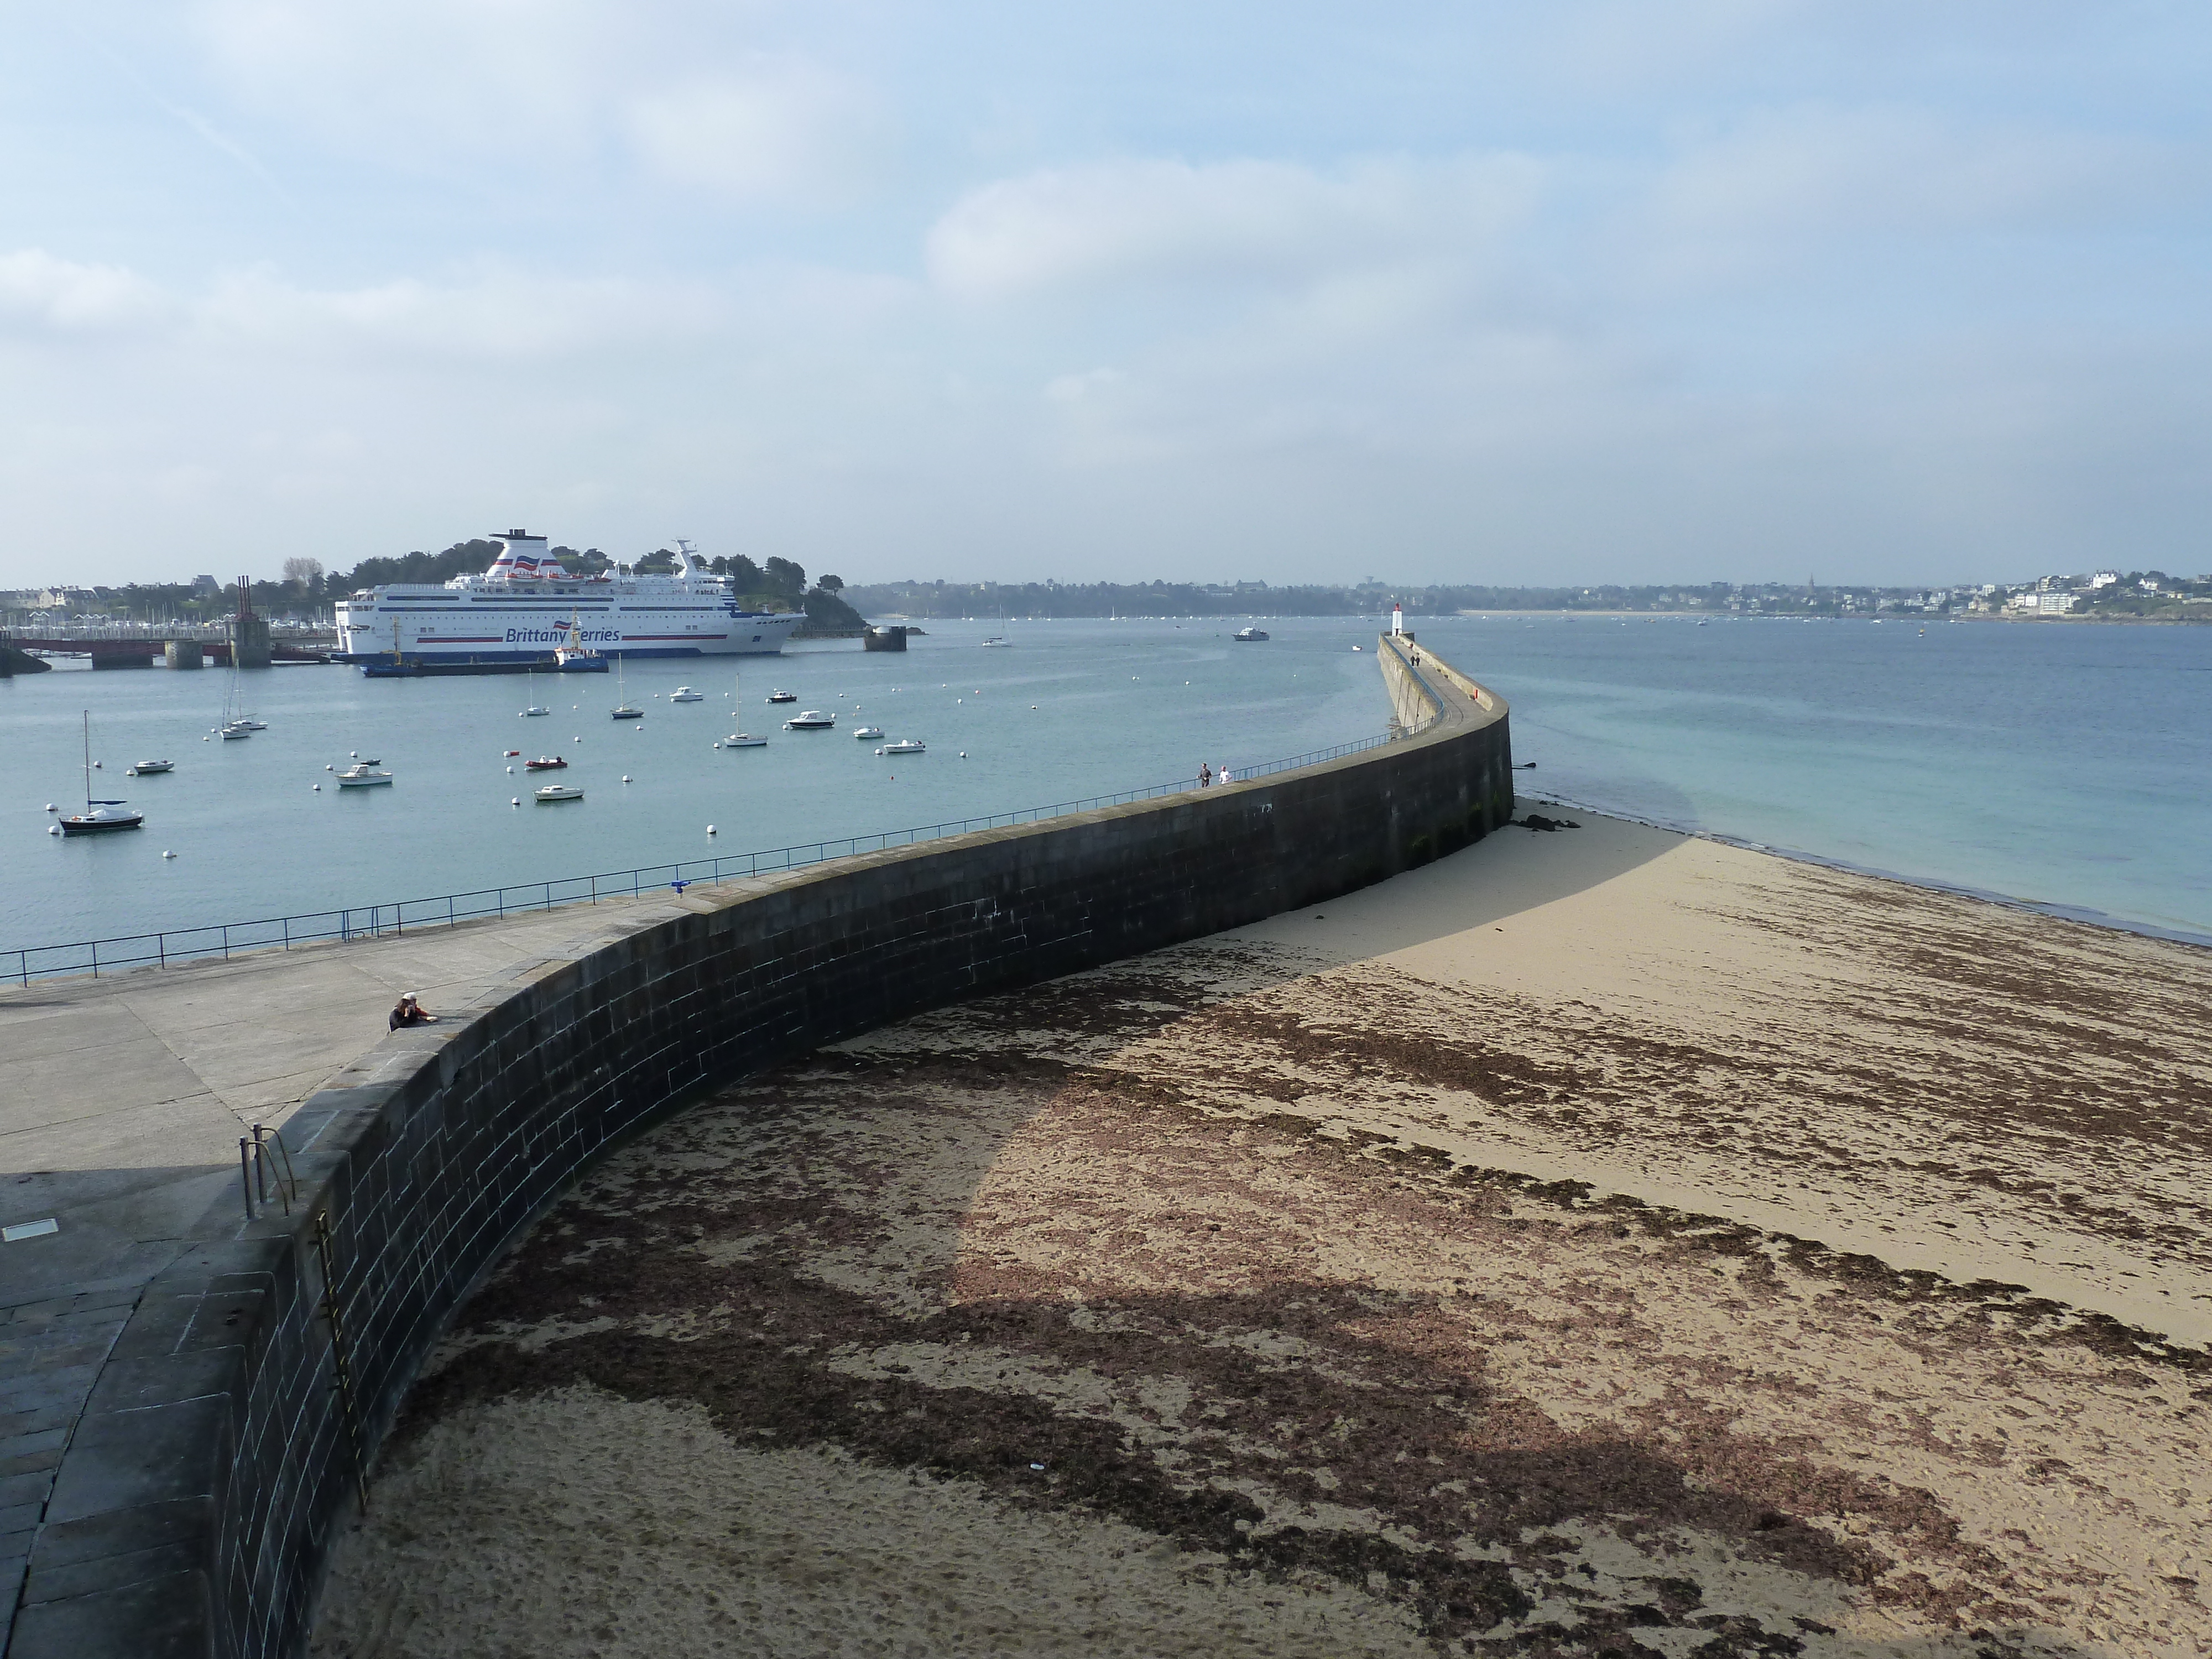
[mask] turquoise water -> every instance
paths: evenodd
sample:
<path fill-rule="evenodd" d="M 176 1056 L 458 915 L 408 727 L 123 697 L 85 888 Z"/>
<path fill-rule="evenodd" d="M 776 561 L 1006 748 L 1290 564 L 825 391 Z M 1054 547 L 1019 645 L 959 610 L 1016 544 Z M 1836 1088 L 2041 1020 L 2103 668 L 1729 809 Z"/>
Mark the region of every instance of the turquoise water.
<path fill-rule="evenodd" d="M 241 677 L 249 703 L 270 728 L 239 743 L 205 739 L 222 708 L 222 673 L 76 670 L 0 681 L 0 950 L 391 902 L 924 825 L 1194 777 L 1200 761 L 1249 764 L 1380 734 L 1389 714 L 1372 654 L 1374 623 L 1333 620 L 1283 625 L 1268 645 L 1232 644 L 1232 623 L 1188 622 L 933 624 L 903 654 L 862 653 L 856 641 L 792 646 L 782 658 L 739 661 L 744 729 L 771 738 L 765 750 L 715 750 L 713 741 L 732 730 L 731 673 L 702 661 L 632 661 L 624 671 L 629 702 L 648 710 L 643 720 L 615 723 L 616 676 L 367 680 L 349 667 L 281 667 Z M 80 710 L 91 710 L 95 796 L 124 797 L 148 816 L 143 830 L 88 839 L 47 836 L 46 802 L 70 811 L 82 801 Z M 391 787 L 339 792 L 331 772 L 356 751 L 395 774 Z M 928 743 L 927 755 L 890 759 L 850 734 L 863 720 Z M 785 732 L 784 718 L 817 707 L 839 714 L 834 732 Z M 582 802 L 538 805 L 531 790 L 555 779 L 584 787 Z M 173 758 L 175 774 L 131 780 L 122 769 L 139 757 Z M 524 773 L 522 759 L 558 750 L 573 764 L 550 777 Z M 670 705 L 664 695 L 684 683 L 707 694 L 704 702 Z M 800 694 L 794 706 L 763 702 L 776 686 Z M 548 718 L 518 717 L 532 699 L 557 711 Z M 1013 635 L 1012 648 L 980 648 L 998 632 Z"/>
<path fill-rule="evenodd" d="M 1455 663 L 1463 657 L 1512 702 L 1516 759 L 1539 763 L 1523 787 L 1581 804 L 1874 870 L 2198 939 L 2212 931 L 2212 629 L 1954 623 L 1746 621 L 1501 617 L 1435 623 L 1423 635 Z"/>
<path fill-rule="evenodd" d="M 1388 719 L 1367 621 L 1282 619 L 1267 645 L 1232 645 L 1230 623 L 939 623 L 904 655 L 867 655 L 843 641 L 741 665 L 745 728 L 772 737 L 765 750 L 714 751 L 712 740 L 731 729 L 729 679 L 702 663 L 634 663 L 627 685 L 645 720 L 613 723 L 614 681 L 538 681 L 552 718 L 519 719 L 531 690 L 516 678 L 368 683 L 347 668 L 277 669 L 245 678 L 267 731 L 241 743 L 202 742 L 222 702 L 222 675 L 63 671 L 0 684 L 0 949 L 334 908 L 863 834 L 1046 804 L 1193 776 L 1200 759 L 1242 766 L 1375 735 Z M 1571 802 L 1872 869 L 2196 937 L 2211 937 L 2212 629 L 1730 621 L 1504 617 L 1414 619 L 1425 643 L 1510 698 L 1524 787 Z M 88 841 L 48 837 L 44 805 L 80 799 L 78 711 L 92 710 L 96 793 L 126 797 L 149 815 L 143 832 Z M 538 807 L 512 749 L 568 753 L 583 803 Z M 841 716 L 836 732 L 787 734 L 763 696 L 778 684 Z M 396 773 L 392 788 L 340 793 L 326 770 L 359 750 Z M 930 743 L 927 756 L 892 762 L 848 735 L 861 719 Z M 142 754 L 176 759 L 174 775 L 131 781 L 121 769 Z M 670 706 L 662 694 L 685 682 L 708 694 L 705 703 Z M 1012 649 L 978 648 L 1003 630 Z"/>

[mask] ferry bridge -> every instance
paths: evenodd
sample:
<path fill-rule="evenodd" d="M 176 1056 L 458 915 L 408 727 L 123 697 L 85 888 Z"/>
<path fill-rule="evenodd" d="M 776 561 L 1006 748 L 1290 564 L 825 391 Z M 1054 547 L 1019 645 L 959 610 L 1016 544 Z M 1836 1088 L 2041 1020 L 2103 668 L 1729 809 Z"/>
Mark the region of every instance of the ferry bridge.
<path fill-rule="evenodd" d="M 9 641 L 17 650 L 34 656 L 88 656 L 94 669 L 150 667 L 158 658 L 172 667 L 198 667 L 210 663 L 228 667 L 232 659 L 233 637 L 229 621 L 215 624 L 82 625 L 43 625 L 9 630 Z M 274 661 L 327 662 L 337 650 L 337 635 L 330 629 L 274 636 L 263 623 L 258 642 L 250 637 L 240 651 L 240 666 L 260 666 Z"/>
<path fill-rule="evenodd" d="M 236 588 L 237 607 L 234 614 L 219 621 L 195 623 L 108 622 L 69 624 L 40 623 L 8 634 L 7 642 L 15 651 L 34 656 L 86 656 L 94 669 L 149 667 L 158 655 L 172 668 L 197 669 L 211 661 L 248 668 L 267 667 L 273 662 L 329 662 L 338 646 L 335 631 L 291 634 L 279 641 L 268 620 L 254 611 L 249 580 L 241 576 Z"/>

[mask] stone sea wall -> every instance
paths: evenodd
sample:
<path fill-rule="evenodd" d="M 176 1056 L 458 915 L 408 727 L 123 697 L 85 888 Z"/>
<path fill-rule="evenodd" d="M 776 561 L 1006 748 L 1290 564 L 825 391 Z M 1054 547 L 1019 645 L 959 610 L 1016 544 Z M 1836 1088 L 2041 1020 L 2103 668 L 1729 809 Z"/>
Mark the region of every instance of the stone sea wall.
<path fill-rule="evenodd" d="M 696 889 L 629 933 L 435 1027 L 394 1033 L 380 1053 L 385 1081 L 311 1097 L 282 1134 L 294 1180 L 275 1212 L 191 1249 L 151 1285 L 110 1355 L 54 1484 L 7 1659 L 94 1659 L 94 1656 L 284 1656 L 302 1650 L 329 1531 L 373 1474 L 375 1451 L 433 1342 L 473 1285 L 548 1203 L 609 1146 L 715 1086 L 870 1028 L 969 996 L 1018 988 L 1255 921 L 1376 882 L 1477 839 L 1510 815 L 1510 744 L 1504 702 L 1384 639 L 1377 657 L 1407 738 L 1354 757 L 1258 781 L 838 861 L 727 889 Z"/>

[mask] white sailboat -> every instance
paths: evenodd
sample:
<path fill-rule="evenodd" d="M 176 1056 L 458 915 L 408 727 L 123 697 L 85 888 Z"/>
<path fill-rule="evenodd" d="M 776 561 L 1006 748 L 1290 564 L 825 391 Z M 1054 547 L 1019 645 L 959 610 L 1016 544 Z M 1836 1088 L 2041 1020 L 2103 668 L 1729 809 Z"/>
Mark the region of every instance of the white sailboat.
<path fill-rule="evenodd" d="M 767 737 L 748 734 L 740 730 L 723 738 L 719 746 L 726 749 L 744 749 L 766 746 L 768 740 Z M 733 675 L 733 709 L 742 709 L 740 677 Z"/>
<path fill-rule="evenodd" d="M 611 717 L 617 720 L 642 719 L 643 711 L 628 704 L 623 672 L 623 658 L 618 653 L 616 659 L 618 684 L 618 704 L 611 710 Z"/>
<path fill-rule="evenodd" d="M 234 655 L 225 683 L 224 700 L 221 722 L 216 730 L 225 741 L 246 738 L 260 727 L 240 714 L 237 709 L 239 670 Z"/>
<path fill-rule="evenodd" d="M 526 694 L 531 701 L 521 713 L 523 717 L 533 717 L 549 715 L 551 712 L 550 708 L 536 704 L 534 696 L 534 668 L 526 672 L 527 686 Z"/>

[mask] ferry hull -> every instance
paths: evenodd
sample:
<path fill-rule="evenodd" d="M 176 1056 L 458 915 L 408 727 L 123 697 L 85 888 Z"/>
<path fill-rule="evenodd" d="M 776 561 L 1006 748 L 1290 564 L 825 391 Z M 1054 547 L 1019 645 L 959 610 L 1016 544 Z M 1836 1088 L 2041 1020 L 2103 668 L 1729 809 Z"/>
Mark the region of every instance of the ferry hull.
<path fill-rule="evenodd" d="M 387 653 L 382 656 L 367 655 L 354 658 L 368 678 L 428 678 L 487 675 L 519 674 L 533 672 L 552 674 L 606 673 L 608 659 L 601 658 L 561 665 L 550 656 L 491 659 L 405 659 L 394 662 Z"/>

